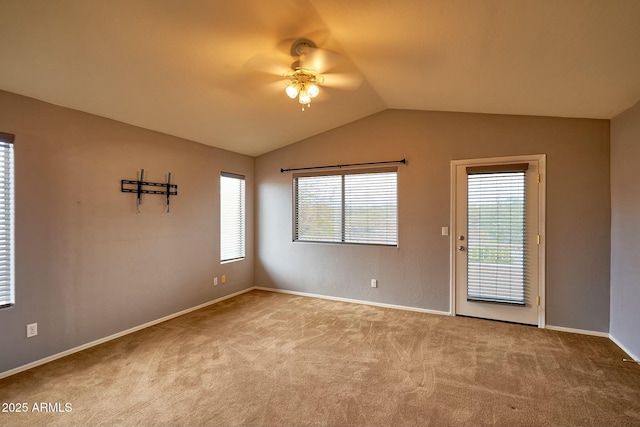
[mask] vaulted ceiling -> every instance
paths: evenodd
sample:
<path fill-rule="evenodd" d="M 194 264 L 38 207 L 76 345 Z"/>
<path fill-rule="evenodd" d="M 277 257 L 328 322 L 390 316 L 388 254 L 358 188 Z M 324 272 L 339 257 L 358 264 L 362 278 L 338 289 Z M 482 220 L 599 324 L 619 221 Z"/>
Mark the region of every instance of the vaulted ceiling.
<path fill-rule="evenodd" d="M 640 0 L 358 0 L 0 0 L 0 89 L 248 155 L 258 155 L 386 109 L 409 109 L 609 119 L 640 100 Z M 360 75 L 361 85 L 346 90 L 325 86 L 304 113 L 297 102 L 286 97 L 281 79 L 266 72 L 278 69 L 273 64 L 288 66 L 290 42 L 297 37 L 310 37 L 319 47 L 339 53 L 342 59 L 332 70 Z"/>

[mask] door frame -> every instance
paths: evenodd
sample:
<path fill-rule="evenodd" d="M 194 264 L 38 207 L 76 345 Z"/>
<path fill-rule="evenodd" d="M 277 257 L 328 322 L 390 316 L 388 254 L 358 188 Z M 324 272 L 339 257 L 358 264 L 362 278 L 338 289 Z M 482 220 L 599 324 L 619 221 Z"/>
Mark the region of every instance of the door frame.
<path fill-rule="evenodd" d="M 529 162 L 538 161 L 538 172 L 541 180 L 538 187 L 539 213 L 538 227 L 540 236 L 540 242 L 538 246 L 538 291 L 540 298 L 538 309 L 538 328 L 544 328 L 546 324 L 546 294 L 545 290 L 546 252 L 546 154 L 536 154 L 534 155 L 525 155 L 502 157 L 451 160 L 450 218 L 450 231 L 449 235 L 450 247 L 450 315 L 456 317 L 456 255 L 457 217 L 456 195 L 457 189 L 457 167 L 461 165 L 468 166 L 492 165 Z"/>

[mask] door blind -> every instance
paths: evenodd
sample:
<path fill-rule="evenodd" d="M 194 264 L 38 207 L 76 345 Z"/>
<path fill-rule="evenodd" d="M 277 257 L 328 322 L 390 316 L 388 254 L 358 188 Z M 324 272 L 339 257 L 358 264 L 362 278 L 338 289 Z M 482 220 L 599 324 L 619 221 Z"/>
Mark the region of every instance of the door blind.
<path fill-rule="evenodd" d="M 245 258 L 245 181 L 244 176 L 222 173 L 220 179 L 220 250 L 221 262 L 229 261 Z"/>
<path fill-rule="evenodd" d="M 518 304 L 525 305 L 525 283 L 526 279 L 525 258 L 525 244 L 526 228 L 525 207 L 526 169 L 518 171 L 501 171 L 497 172 L 468 170 L 468 234 L 467 300 Z"/>
<path fill-rule="evenodd" d="M 4 134 L 0 133 L 0 308 L 7 307 L 13 305 L 15 301 L 14 294 L 14 218 L 14 172 L 13 135 Z"/>

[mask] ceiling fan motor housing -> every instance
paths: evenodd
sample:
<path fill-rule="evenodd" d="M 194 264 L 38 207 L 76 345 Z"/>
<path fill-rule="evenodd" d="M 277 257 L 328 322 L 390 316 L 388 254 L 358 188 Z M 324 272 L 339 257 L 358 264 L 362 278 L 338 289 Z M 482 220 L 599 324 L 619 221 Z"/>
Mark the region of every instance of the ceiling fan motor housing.
<path fill-rule="evenodd" d="M 317 48 L 316 44 L 312 41 L 308 39 L 304 38 L 300 38 L 293 43 L 290 51 L 291 55 L 295 57 L 300 56 L 304 53 L 306 49 L 311 48 Z"/>

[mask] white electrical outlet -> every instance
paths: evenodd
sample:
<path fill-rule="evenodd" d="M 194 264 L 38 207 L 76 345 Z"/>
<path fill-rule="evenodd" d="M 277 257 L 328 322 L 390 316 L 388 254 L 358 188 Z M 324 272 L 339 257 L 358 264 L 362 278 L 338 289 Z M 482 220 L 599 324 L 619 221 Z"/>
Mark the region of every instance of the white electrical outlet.
<path fill-rule="evenodd" d="M 214 277 L 213 285 L 216 286 L 218 285 L 218 278 L 216 277 Z"/>
<path fill-rule="evenodd" d="M 377 280 L 375 279 L 371 279 L 371 287 L 373 288 L 377 288 Z"/>
<path fill-rule="evenodd" d="M 38 334 L 37 327 L 37 323 L 27 324 L 27 338 L 35 336 Z"/>

